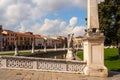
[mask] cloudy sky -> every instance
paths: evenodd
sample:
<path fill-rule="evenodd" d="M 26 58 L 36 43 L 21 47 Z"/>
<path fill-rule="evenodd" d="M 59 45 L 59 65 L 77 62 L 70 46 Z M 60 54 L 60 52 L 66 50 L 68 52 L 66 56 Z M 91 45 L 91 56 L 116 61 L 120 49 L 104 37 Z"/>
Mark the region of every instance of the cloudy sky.
<path fill-rule="evenodd" d="M 86 24 L 85 19 L 87 16 L 87 10 L 86 6 L 87 4 L 87 0 L 0 0 L 0 24 L 4 26 L 3 27 L 4 29 L 8 29 L 10 30 L 23 32 L 30 31 L 34 33 L 34 34 L 38 34 L 50 36 L 56 36 L 61 35 L 65 36 L 69 34 L 70 33 L 74 33 L 76 37 L 77 36 L 85 34 L 84 33 L 84 29 L 86 28 Z"/>

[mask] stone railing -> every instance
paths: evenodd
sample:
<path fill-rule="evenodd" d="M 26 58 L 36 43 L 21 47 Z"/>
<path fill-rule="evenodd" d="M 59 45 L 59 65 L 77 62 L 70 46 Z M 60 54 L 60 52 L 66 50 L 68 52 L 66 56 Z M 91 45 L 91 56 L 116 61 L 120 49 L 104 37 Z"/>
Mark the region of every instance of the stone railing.
<path fill-rule="evenodd" d="M 25 57 L 10 57 L 2 56 L 4 57 L 0 57 L 0 66 L 1 68 L 16 69 L 27 69 L 32 70 L 47 71 L 62 72 L 78 73 L 83 73 L 83 69 L 85 68 L 86 64 L 85 62 L 81 61 L 74 61 L 76 60 L 72 61 L 68 61 L 60 59 L 59 60 L 57 59 L 58 60 L 52 59 L 41 58 Z"/>

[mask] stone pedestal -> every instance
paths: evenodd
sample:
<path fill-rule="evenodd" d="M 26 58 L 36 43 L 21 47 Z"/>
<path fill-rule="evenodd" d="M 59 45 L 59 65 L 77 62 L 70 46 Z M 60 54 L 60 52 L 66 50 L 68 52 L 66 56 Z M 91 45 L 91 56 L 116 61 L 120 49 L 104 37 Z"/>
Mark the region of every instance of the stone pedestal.
<path fill-rule="evenodd" d="M 84 61 L 87 62 L 87 65 L 84 70 L 84 74 L 89 76 L 93 76 L 106 77 L 108 76 L 108 71 L 106 67 L 104 65 L 104 41 L 105 37 L 104 36 L 99 34 L 98 36 L 96 33 L 94 33 L 92 34 L 91 32 L 90 36 L 88 36 L 89 34 L 88 35 L 84 37 L 83 41 L 84 49 Z"/>
<path fill-rule="evenodd" d="M 105 38 L 103 34 L 99 29 L 99 24 L 98 9 L 98 5 L 97 0 L 88 0 L 88 18 L 87 22 L 88 20 L 87 25 L 88 27 L 85 33 L 84 40 L 83 38 L 84 52 L 84 61 L 87 62 L 87 66 L 84 69 L 84 74 L 90 76 L 95 76 L 104 77 L 108 76 L 108 71 L 106 67 L 104 65 L 104 40 Z"/>
<path fill-rule="evenodd" d="M 68 49 L 66 56 L 66 60 L 74 60 L 75 59 L 75 55 L 74 57 L 72 49 Z"/>

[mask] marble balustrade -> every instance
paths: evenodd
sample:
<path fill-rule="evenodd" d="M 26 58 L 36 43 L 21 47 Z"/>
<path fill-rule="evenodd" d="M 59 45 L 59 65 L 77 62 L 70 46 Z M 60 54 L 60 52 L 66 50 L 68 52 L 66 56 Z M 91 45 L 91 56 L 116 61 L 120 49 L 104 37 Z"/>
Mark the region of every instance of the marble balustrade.
<path fill-rule="evenodd" d="M 56 59 L 42 58 L 26 57 L 20 57 L 16 56 L 10 57 L 11 56 L 7 57 L 9 56 L 3 56 L 1 57 L 0 58 L 0 68 L 16 69 L 23 69 L 34 70 L 43 71 L 47 71 L 62 72 L 77 73 L 83 73 L 83 69 L 85 68 L 86 64 L 86 62 L 73 60 L 69 61 L 60 59 Z"/>

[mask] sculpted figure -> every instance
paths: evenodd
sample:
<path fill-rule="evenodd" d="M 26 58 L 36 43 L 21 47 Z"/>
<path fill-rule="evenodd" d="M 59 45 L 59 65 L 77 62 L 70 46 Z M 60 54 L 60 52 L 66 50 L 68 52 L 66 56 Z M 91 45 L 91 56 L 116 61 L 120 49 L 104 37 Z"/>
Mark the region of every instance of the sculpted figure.
<path fill-rule="evenodd" d="M 74 34 L 70 35 L 69 33 L 68 38 L 68 49 L 73 48 L 73 38 Z"/>

